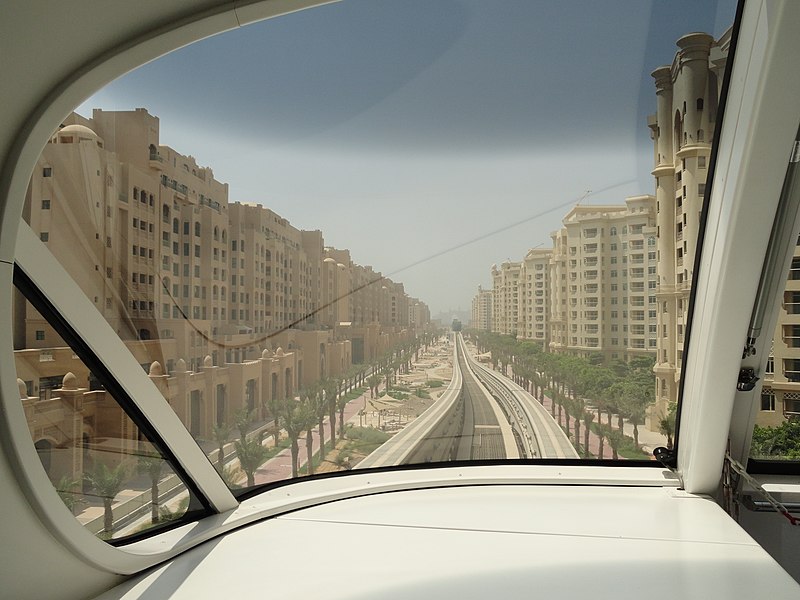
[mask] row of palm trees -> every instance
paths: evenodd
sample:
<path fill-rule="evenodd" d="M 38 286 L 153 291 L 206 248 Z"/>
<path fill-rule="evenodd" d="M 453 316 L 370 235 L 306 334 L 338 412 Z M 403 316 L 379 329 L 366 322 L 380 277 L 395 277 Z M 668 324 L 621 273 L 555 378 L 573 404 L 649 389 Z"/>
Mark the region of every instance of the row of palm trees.
<path fill-rule="evenodd" d="M 297 478 L 299 471 L 299 440 L 305 434 L 308 475 L 315 472 L 313 457 L 313 433 L 316 428 L 320 442 L 319 456 L 325 456 L 328 442 L 333 449 L 337 436 L 341 441 L 345 434 L 344 411 L 350 399 L 346 392 L 367 384 L 373 394 L 377 395 L 380 384 L 385 382 L 387 390 L 396 382 L 397 374 L 410 371 L 412 361 L 423 347 L 427 348 L 438 336 L 431 332 L 424 332 L 417 337 L 400 344 L 370 365 L 355 365 L 343 374 L 328 377 L 300 391 L 297 397 L 272 399 L 266 406 L 272 418 L 272 422 L 253 435 L 255 411 L 243 408 L 234 413 L 230 423 L 222 422 L 211 428 L 216 447 L 215 467 L 231 488 L 237 487 L 237 475 L 232 468 L 226 466 L 225 446 L 232 440 L 233 433 L 238 433 L 233 445 L 240 469 L 246 475 L 248 488 L 255 485 L 255 472 L 270 456 L 270 450 L 263 444 L 265 436 L 271 436 L 277 446 L 284 431 L 290 443 L 292 462 L 292 476 Z M 103 535 L 110 538 L 114 528 L 112 504 L 130 475 L 130 466 L 124 462 L 112 467 L 98 461 L 91 470 L 83 474 L 86 485 L 103 501 L 104 511 Z M 155 524 L 172 516 L 160 506 L 158 486 L 167 463 L 159 454 L 145 453 L 137 458 L 136 471 L 149 477 L 151 492 L 151 522 Z M 82 484 L 65 478 L 56 486 L 66 506 L 73 511 L 77 505 L 75 490 Z M 325 422 L 326 416 L 330 425 L 326 442 Z"/>
<path fill-rule="evenodd" d="M 292 478 L 299 475 L 299 440 L 305 435 L 307 458 L 306 462 L 308 475 L 315 472 L 313 457 L 313 435 L 315 428 L 320 442 L 319 456 L 326 456 L 328 441 L 331 449 L 335 446 L 338 426 L 338 439 L 343 439 L 346 431 L 344 416 L 345 408 L 351 399 L 346 394 L 350 390 L 367 385 L 373 397 L 377 396 L 381 383 L 385 383 L 387 391 L 396 381 L 397 375 L 409 371 L 420 350 L 435 342 L 438 336 L 434 333 L 425 331 L 418 336 L 397 345 L 383 356 L 369 365 L 355 365 L 342 375 L 328 377 L 300 391 L 296 397 L 271 399 L 266 406 L 273 420 L 266 430 L 277 446 L 283 431 L 289 440 L 292 466 Z M 269 455 L 263 444 L 264 429 L 255 438 L 246 436 L 252 422 L 251 414 L 242 408 L 234 417 L 235 426 L 240 432 L 240 438 L 234 445 L 241 469 L 247 475 L 247 487 L 255 485 L 255 472 Z M 213 436 L 218 445 L 217 469 L 225 476 L 224 465 L 224 448 L 233 428 L 223 423 L 213 428 Z M 327 439 L 325 429 L 326 416 L 329 429 Z"/>
<path fill-rule="evenodd" d="M 652 359 L 645 357 L 633 358 L 630 362 L 614 361 L 606 365 L 601 354 L 584 357 L 571 354 L 545 352 L 540 343 L 517 340 L 510 336 L 487 332 L 473 332 L 472 337 L 481 352 L 490 352 L 493 367 L 508 375 L 544 404 L 545 392 L 552 399 L 551 414 L 572 438 L 577 449 L 588 457 L 590 432 L 593 428 L 599 439 L 597 458 L 604 458 L 606 441 L 611 449 L 611 458 L 618 459 L 620 447 L 625 443 L 624 423 L 626 419 L 633 427 L 633 448 L 639 452 L 639 426 L 644 424 L 647 410 L 654 400 L 655 384 Z M 661 428 L 671 448 L 674 431 L 674 410 L 660 419 Z M 616 414 L 616 428 L 612 420 Z"/>

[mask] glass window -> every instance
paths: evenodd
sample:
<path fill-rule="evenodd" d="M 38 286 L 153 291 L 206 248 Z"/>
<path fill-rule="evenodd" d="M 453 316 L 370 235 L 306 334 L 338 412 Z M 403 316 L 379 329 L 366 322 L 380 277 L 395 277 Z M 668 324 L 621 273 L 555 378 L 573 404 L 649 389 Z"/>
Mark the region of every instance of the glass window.
<path fill-rule="evenodd" d="M 544 19 L 544 3 L 511 3 L 499 12 L 480 2 L 460 3 L 461 20 L 421 4 L 412 10 L 403 2 L 334 4 L 321 11 L 305 11 L 246 27 L 187 47 L 116 81 L 65 119 L 63 128 L 88 127 L 106 142 L 79 152 L 67 145 L 47 144 L 31 182 L 30 225 L 42 237 L 50 235 L 50 249 L 141 364 L 164 366 L 161 393 L 234 490 L 308 474 L 378 464 L 396 436 L 424 413 L 452 403 L 452 422 L 459 421 L 453 373 L 479 353 L 484 365 L 519 383 L 539 418 L 558 423 L 555 436 L 573 458 L 649 459 L 652 447 L 673 443 L 664 423 L 676 401 L 683 339 L 655 334 L 679 319 L 678 302 L 655 306 L 659 285 L 688 300 L 699 217 L 675 205 L 683 181 L 703 195 L 707 168 L 693 159 L 684 164 L 685 144 L 713 136 L 734 3 L 726 0 L 675 10 L 619 3 L 620 19 L 609 18 L 615 4 L 587 3 L 584 13 Z M 547 441 L 533 439 L 534 424 L 510 417 L 495 402 L 475 400 L 481 421 L 475 427 L 422 441 L 404 462 L 547 457 Z M 686 131 L 674 128 L 674 112 L 687 100 L 676 93 L 664 107 L 655 99 L 662 90 L 684 90 L 689 82 L 702 91 L 702 112 Z M 253 49 L 247 70 L 219 69 L 218 95 L 207 93 L 208 56 L 225 56 L 227 46 Z M 43 329 L 41 317 L 32 312 L 21 321 L 28 351 L 60 353 L 65 344 L 27 334 Z M 101 199 L 80 174 L 98 167 L 121 174 Z M 567 161 L 604 193 L 585 192 L 561 167 Z M 674 42 L 691 33 L 698 43 L 690 68 L 658 68 L 684 65 L 687 50 Z M 656 221 L 677 232 L 683 239 L 655 239 Z M 585 87 L 599 72 L 604 84 L 589 97 Z M 523 285 L 533 273 L 545 275 L 529 293 Z M 653 22 L 655 35 L 626 35 Z M 466 338 L 466 343 L 436 327 L 437 320 Z M 456 229 L 439 215 L 456 215 L 465 222 Z M 257 111 L 243 100 L 249 93 L 259 98 Z M 212 286 L 228 279 L 236 293 Z M 657 394 L 654 367 L 666 383 Z M 114 215 L 113 228 L 93 213 Z M 364 36 L 338 35 L 357 26 Z M 471 306 L 471 310 L 450 314 L 451 306 Z M 607 336 L 631 330 L 631 339 Z M 188 119 L 207 128 L 186 128 Z M 508 230 L 509 214 L 520 225 Z M 544 50 L 558 60 L 540 60 Z"/>
<path fill-rule="evenodd" d="M 28 420 L 31 438 L 43 467 L 59 497 L 79 522 L 92 533 L 105 540 L 124 538 L 144 531 L 182 523 L 207 514 L 207 510 L 176 473 L 170 461 L 121 403 L 121 388 L 112 382 L 100 367 L 91 368 L 61 336 L 72 338 L 74 334 L 60 325 L 57 332 L 50 323 L 53 313 L 48 301 L 40 299 L 24 276 L 15 276 L 15 281 L 21 277 L 24 293 L 20 297 L 28 314 L 33 314 L 48 329 L 36 330 L 24 349 L 14 352 L 21 400 Z M 150 377 L 163 380 L 163 370 L 158 362 L 149 366 Z M 15 335 L 26 334 L 16 326 Z M 38 343 L 47 340 L 46 349 Z"/>

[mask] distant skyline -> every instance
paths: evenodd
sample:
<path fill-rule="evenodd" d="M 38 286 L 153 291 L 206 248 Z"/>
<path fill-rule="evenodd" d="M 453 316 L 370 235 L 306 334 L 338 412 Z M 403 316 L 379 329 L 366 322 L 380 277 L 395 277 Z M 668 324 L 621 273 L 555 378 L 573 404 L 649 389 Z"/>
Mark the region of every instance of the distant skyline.
<path fill-rule="evenodd" d="M 550 245 L 549 234 L 578 199 L 595 204 L 621 203 L 625 196 L 652 193 L 652 148 L 645 117 L 655 109 L 655 91 L 649 72 L 674 58 L 677 38 L 692 31 L 706 31 L 717 37 L 733 23 L 735 2 L 655 1 L 626 0 L 617 2 L 508 0 L 499 4 L 472 0 L 353 0 L 314 8 L 228 32 L 177 51 L 120 78 L 84 102 L 76 111 L 90 117 L 92 108 L 127 110 L 142 106 L 161 120 L 161 143 L 193 156 L 230 186 L 229 201 L 260 202 L 302 229 L 322 229 L 327 245 L 350 249 L 354 260 L 404 283 L 408 293 L 428 303 L 433 314 L 460 306 L 466 310 L 479 284 L 489 287 L 491 264 L 520 259 L 531 246 Z"/>

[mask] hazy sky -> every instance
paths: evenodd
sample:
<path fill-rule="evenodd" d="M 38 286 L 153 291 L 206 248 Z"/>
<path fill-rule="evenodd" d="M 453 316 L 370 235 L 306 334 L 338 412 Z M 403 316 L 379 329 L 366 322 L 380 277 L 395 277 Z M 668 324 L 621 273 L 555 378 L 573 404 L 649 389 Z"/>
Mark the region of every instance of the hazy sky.
<path fill-rule="evenodd" d="M 656 104 L 650 71 L 673 60 L 678 37 L 695 30 L 720 35 L 734 21 L 734 1 L 670 0 L 346 0 L 227 32 L 172 53 L 117 80 L 84 103 L 77 111 L 90 117 L 92 107 L 121 111 L 143 106 L 161 119 L 161 142 L 213 168 L 216 178 L 230 185 L 230 201 L 256 201 L 271 208 L 302 229 L 322 229 L 327 245 L 350 249 L 355 262 L 370 265 L 406 285 L 407 292 L 427 301 L 433 312 L 469 305 L 479 283 L 490 287 L 489 266 L 507 259 L 520 260 L 530 246 L 550 246 L 549 233 L 559 227 L 562 216 L 590 189 L 584 203 L 621 203 L 625 196 L 652 192 L 652 146 L 645 120 Z"/>

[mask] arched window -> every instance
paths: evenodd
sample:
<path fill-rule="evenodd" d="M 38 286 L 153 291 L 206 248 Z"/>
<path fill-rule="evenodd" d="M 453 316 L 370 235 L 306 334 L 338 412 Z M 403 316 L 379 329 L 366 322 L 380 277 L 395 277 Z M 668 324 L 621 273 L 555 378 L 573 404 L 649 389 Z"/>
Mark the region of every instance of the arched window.
<path fill-rule="evenodd" d="M 617 234 L 617 228 L 615 227 L 611 227 L 610 230 L 610 235 L 612 236 L 616 236 Z"/>
<path fill-rule="evenodd" d="M 172 224 L 172 230 L 174 234 L 179 234 L 180 232 L 180 223 L 179 219 L 175 218 L 174 217 Z"/>
<path fill-rule="evenodd" d="M 166 204 L 164 204 L 162 208 L 162 217 L 164 222 L 167 223 L 169 222 L 170 214 L 170 207 Z"/>
<path fill-rule="evenodd" d="M 648 246 L 655 246 L 656 242 L 655 237 L 649 237 L 648 240 Z"/>
<path fill-rule="evenodd" d="M 219 228 L 216 226 L 215 225 L 213 232 L 213 238 L 215 241 L 219 241 Z"/>
<path fill-rule="evenodd" d="M 222 242 L 225 243 L 227 242 L 226 230 L 223 229 L 222 232 Z"/>
<path fill-rule="evenodd" d="M 704 106 L 704 99 L 702 98 L 697 98 L 696 103 L 696 109 L 699 111 L 703 110 Z"/>
<path fill-rule="evenodd" d="M 627 226 L 623 226 L 622 230 L 622 234 L 625 235 L 627 234 Z"/>
<path fill-rule="evenodd" d="M 271 252 L 268 250 L 266 250 L 265 256 L 265 260 L 267 261 L 271 261 Z"/>

